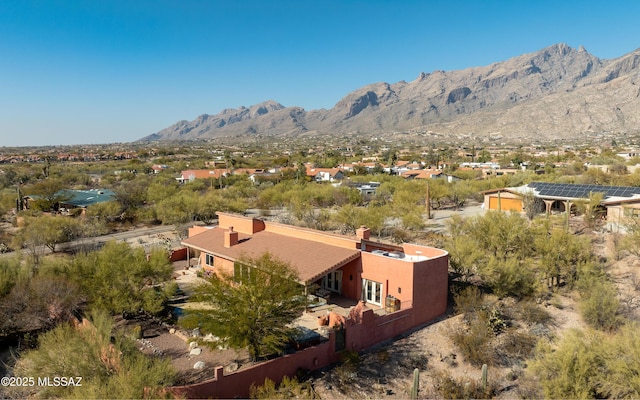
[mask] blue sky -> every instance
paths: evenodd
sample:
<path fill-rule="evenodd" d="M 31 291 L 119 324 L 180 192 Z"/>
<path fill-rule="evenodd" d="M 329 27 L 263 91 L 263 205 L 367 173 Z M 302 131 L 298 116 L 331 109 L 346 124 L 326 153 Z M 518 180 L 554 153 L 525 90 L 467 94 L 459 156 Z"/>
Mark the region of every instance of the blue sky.
<path fill-rule="evenodd" d="M 457 0 L 431 1 L 243 0 L 0 0 L 0 146 L 110 143 L 132 141 L 158 131 L 182 119 L 190 120 L 204 113 L 215 114 L 225 108 L 249 106 L 272 98 L 286 106 L 300 106 L 306 109 L 331 108 L 347 93 L 372 82 L 413 81 L 422 71 L 453 70 L 490 64 L 561 42 L 574 47 L 582 46 L 599 58 L 616 58 L 640 47 L 639 1 Z"/>

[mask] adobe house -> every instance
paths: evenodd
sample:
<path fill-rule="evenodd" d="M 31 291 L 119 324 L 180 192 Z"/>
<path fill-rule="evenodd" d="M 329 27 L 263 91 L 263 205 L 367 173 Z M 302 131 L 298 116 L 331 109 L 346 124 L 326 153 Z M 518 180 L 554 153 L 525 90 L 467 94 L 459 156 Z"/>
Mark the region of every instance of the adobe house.
<path fill-rule="evenodd" d="M 267 252 L 276 258 L 288 263 L 297 270 L 301 284 L 318 288 L 316 294 L 322 297 L 338 296 L 356 301 L 361 300 L 374 308 L 390 312 L 413 308 L 412 325 L 417 326 L 441 315 L 446 311 L 448 284 L 448 253 L 442 249 L 410 244 L 398 246 L 377 242 L 370 239 L 370 230 L 364 227 L 359 228 L 355 238 L 219 212 L 219 225 L 214 227 L 195 226 L 189 230 L 189 238 L 181 242 L 194 252 L 204 270 L 209 274 L 221 271 L 236 275 L 244 273 L 238 261 L 244 258 L 256 258 Z"/>
<path fill-rule="evenodd" d="M 259 385 L 267 378 L 279 383 L 283 376 L 294 376 L 298 370 L 315 370 L 339 362 L 343 351 L 361 351 L 422 325 L 445 313 L 447 305 L 448 283 L 448 253 L 441 249 L 411 244 L 396 246 L 370 240 L 370 230 L 365 227 L 358 228 L 355 238 L 224 213 L 218 213 L 219 226 L 211 227 L 196 226 L 190 229 L 189 237 L 181 243 L 195 253 L 201 266 L 210 273 L 225 271 L 235 274 L 245 274 L 245 267 L 237 261 L 245 257 L 256 257 L 268 252 L 275 257 L 290 264 L 298 271 L 300 282 L 308 287 L 318 285 L 318 295 L 327 297 L 330 304 L 336 298 L 353 300 L 353 305 L 344 316 L 329 312 L 329 321 L 335 315 L 342 326 L 329 326 L 327 341 L 230 373 L 225 373 L 222 366 L 217 367 L 212 378 L 196 384 L 170 388 L 175 396 L 190 398 L 221 398 L 248 397 L 252 384 Z"/>
<path fill-rule="evenodd" d="M 540 203 L 541 211 L 548 213 L 555 212 L 572 212 L 577 202 L 589 201 L 590 194 L 601 193 L 603 198 L 599 206 L 606 219 L 608 228 L 614 230 L 624 230 L 624 225 L 628 223 L 630 219 L 640 217 L 640 187 L 553 183 L 545 182 L 532 182 L 526 185 L 518 187 L 494 189 L 482 192 L 484 196 L 484 208 L 489 210 L 524 212 L 524 197 L 530 195 Z"/>

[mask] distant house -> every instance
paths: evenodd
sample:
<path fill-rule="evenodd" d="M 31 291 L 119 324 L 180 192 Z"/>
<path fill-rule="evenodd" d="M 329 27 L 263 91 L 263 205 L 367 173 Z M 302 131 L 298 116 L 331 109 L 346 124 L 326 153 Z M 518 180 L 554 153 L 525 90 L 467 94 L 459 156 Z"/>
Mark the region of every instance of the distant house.
<path fill-rule="evenodd" d="M 163 171 L 168 168 L 167 165 L 154 164 L 151 168 L 152 173 L 157 174 Z"/>
<path fill-rule="evenodd" d="M 554 212 L 575 212 L 577 202 L 588 201 L 591 194 L 602 193 L 603 199 L 599 206 L 610 230 L 623 231 L 625 224 L 629 222 L 629 218 L 640 218 L 640 187 L 553 183 L 545 182 L 532 182 L 524 186 L 508 188 L 501 188 L 484 191 L 484 208 L 490 210 L 495 210 L 523 212 L 525 208 L 524 196 L 530 195 L 537 200 L 540 205 L 540 210 L 548 214 Z"/>
<path fill-rule="evenodd" d="M 317 182 L 332 182 L 339 181 L 344 179 L 344 172 L 339 168 L 317 168 L 306 165 L 306 175 L 311 178 Z"/>
<path fill-rule="evenodd" d="M 420 169 L 422 170 L 409 170 L 402 173 L 401 176 L 406 179 L 430 179 L 439 177 L 443 172 L 440 170 Z"/>
<path fill-rule="evenodd" d="M 77 208 L 85 208 L 95 204 L 116 200 L 116 194 L 112 190 L 106 189 L 93 189 L 89 190 L 64 190 L 62 191 L 68 199 L 61 202 L 59 207 L 68 209 Z"/>
<path fill-rule="evenodd" d="M 380 182 L 349 182 L 347 186 L 355 189 L 359 191 L 362 196 L 367 197 L 375 195 L 376 191 L 380 186 Z"/>
<path fill-rule="evenodd" d="M 116 200 L 116 194 L 112 190 L 106 189 L 74 190 L 65 189 L 56 193 L 56 197 L 64 199 L 55 205 L 54 209 L 61 211 L 78 208 L 85 209 L 92 205 L 104 202 Z M 23 198 L 24 205 L 28 210 L 31 206 L 30 203 L 40 197 L 36 195 L 28 195 Z"/>
<path fill-rule="evenodd" d="M 180 176 L 175 179 L 180 183 L 191 182 L 197 179 L 218 179 L 221 177 L 228 175 L 228 170 L 224 169 L 215 169 L 211 170 L 201 169 L 196 170 L 185 170 L 181 172 Z"/>

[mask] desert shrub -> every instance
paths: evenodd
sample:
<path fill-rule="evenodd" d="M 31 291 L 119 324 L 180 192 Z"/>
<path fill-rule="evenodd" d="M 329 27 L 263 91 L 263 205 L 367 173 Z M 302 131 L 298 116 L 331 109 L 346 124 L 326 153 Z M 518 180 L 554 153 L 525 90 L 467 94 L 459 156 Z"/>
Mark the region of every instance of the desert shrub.
<path fill-rule="evenodd" d="M 358 367 L 361 361 L 360 355 L 356 352 L 352 351 L 344 351 L 341 356 L 341 363 L 333 369 L 332 377 L 337 389 L 343 393 L 348 393 L 351 387 L 356 380 Z"/>
<path fill-rule="evenodd" d="M 496 347 L 494 360 L 496 364 L 504 366 L 511 366 L 532 356 L 537 342 L 537 337 L 531 333 L 514 330 L 509 330 L 502 336 L 500 342 Z"/>
<path fill-rule="evenodd" d="M 272 380 L 266 378 L 263 385 L 259 386 L 252 385 L 250 389 L 250 398 L 255 399 L 315 399 L 319 397 L 309 382 L 299 382 L 297 378 L 290 378 L 285 376 L 280 384 L 276 386 Z"/>
<path fill-rule="evenodd" d="M 407 369 L 413 371 L 416 367 L 420 370 L 426 370 L 428 366 L 428 356 L 421 352 L 416 351 L 412 351 L 402 356 L 399 361 L 399 365 Z"/>
<path fill-rule="evenodd" d="M 520 299 L 532 296 L 536 291 L 536 277 L 530 262 L 513 257 L 502 260 L 495 257 L 491 257 L 486 266 L 483 279 L 485 279 L 495 294 L 500 297 L 512 296 Z"/>
<path fill-rule="evenodd" d="M 496 386 L 488 379 L 487 389 L 483 389 L 481 382 L 467 379 L 462 380 L 453 378 L 447 371 L 438 371 L 432 374 L 433 382 L 433 387 L 435 392 L 435 398 L 452 399 L 473 399 L 490 398 L 494 396 L 497 390 Z"/>
<path fill-rule="evenodd" d="M 449 333 L 450 338 L 468 362 L 474 365 L 479 366 L 491 363 L 493 350 L 490 342 L 494 335 L 488 324 L 486 316 L 481 315 L 481 318 L 475 318 L 469 322 L 466 326 L 462 326 L 452 329 Z"/>
<path fill-rule="evenodd" d="M 620 307 L 620 303 L 617 297 L 617 292 L 615 287 L 611 282 L 600 280 L 593 280 L 582 291 L 582 299 L 580 303 L 580 311 L 585 321 L 591 326 L 597 329 L 605 331 L 611 331 L 617 329 L 623 321 L 619 313 Z"/>
<path fill-rule="evenodd" d="M 478 312 L 478 318 L 485 321 L 486 321 L 488 328 L 496 335 L 501 333 L 511 325 L 511 323 L 508 316 L 497 307 L 492 307 L 490 308 L 484 308 Z"/>
<path fill-rule="evenodd" d="M 530 326 L 538 324 L 546 324 L 551 321 L 551 314 L 539 305 L 533 302 L 529 301 L 525 301 L 517 304 L 517 309 L 516 311 L 522 320 L 523 321 Z"/>
<path fill-rule="evenodd" d="M 82 377 L 81 386 L 67 385 L 47 385 L 25 389 L 36 391 L 31 393 L 19 392 L 13 394 L 12 398 L 82 398 L 86 399 L 119 398 L 125 399 L 144 398 L 161 398 L 162 388 L 173 384 L 176 375 L 168 359 L 151 358 L 140 352 L 135 342 L 119 331 L 114 331 L 113 321 L 107 313 L 97 312 L 91 316 L 90 324 L 85 321 L 82 325 L 60 324 L 54 329 L 39 336 L 37 349 L 22 353 L 14 368 L 14 376 L 43 376 Z"/>
<path fill-rule="evenodd" d="M 555 349 L 549 344 L 541 344 L 536 351 L 536 357 L 531 366 L 532 373 L 538 377 L 546 398 L 604 398 L 598 390 L 599 382 L 598 374 L 605 370 L 601 347 L 602 335 L 592 332 L 586 333 L 576 330 L 569 330 Z"/>
<path fill-rule="evenodd" d="M 479 310 L 483 302 L 483 297 L 482 293 L 478 287 L 472 285 L 460 290 L 454 294 L 455 311 L 464 314 L 467 320 L 476 312 Z"/>

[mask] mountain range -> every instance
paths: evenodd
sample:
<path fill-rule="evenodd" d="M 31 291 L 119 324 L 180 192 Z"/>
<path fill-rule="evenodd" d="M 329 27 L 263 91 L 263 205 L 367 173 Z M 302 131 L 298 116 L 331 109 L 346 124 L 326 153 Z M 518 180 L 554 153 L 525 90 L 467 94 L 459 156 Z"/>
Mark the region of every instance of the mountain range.
<path fill-rule="evenodd" d="M 582 47 L 576 49 L 564 44 L 556 44 L 535 52 L 522 55 L 486 66 L 450 71 L 421 72 L 412 82 L 373 83 L 347 94 L 333 108 L 307 111 L 300 107 L 286 107 L 272 100 L 248 107 L 226 109 L 215 115 L 204 114 L 192 121 L 182 120 L 139 141 L 201 140 L 219 137 L 266 136 L 296 136 L 306 134 L 377 134 L 405 132 L 433 132 L 477 137 L 496 136 L 507 138 L 577 138 L 584 134 L 605 132 L 640 133 L 640 49 L 614 59 L 601 59 L 590 54 Z"/>

